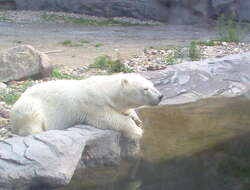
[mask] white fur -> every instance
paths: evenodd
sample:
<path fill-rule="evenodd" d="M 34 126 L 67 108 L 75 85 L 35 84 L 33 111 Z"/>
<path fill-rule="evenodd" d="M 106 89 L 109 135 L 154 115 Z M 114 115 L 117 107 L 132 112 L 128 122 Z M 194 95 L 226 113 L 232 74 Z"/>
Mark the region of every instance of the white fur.
<path fill-rule="evenodd" d="M 68 128 L 77 124 L 88 124 L 98 128 L 119 130 L 127 136 L 131 138 L 141 138 L 143 131 L 137 125 L 140 120 L 136 114 L 134 108 L 145 105 L 155 105 L 160 102 L 159 98 L 160 94 L 154 87 L 152 83 L 141 76 L 137 74 L 119 74 L 110 76 L 96 76 L 83 80 L 65 80 L 45 82 L 34 86 L 25 91 L 19 99 L 14 105 L 11 111 L 11 118 L 13 133 L 24 136 L 30 134 L 39 133 L 48 130 Z"/>

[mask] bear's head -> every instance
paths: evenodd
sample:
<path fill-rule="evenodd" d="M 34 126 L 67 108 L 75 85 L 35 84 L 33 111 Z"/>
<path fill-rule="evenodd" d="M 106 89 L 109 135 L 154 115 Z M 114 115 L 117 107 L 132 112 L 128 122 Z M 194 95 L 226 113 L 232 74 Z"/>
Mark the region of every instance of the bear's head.
<path fill-rule="evenodd" d="M 140 75 L 138 74 L 124 74 L 121 79 L 121 85 L 122 87 L 121 92 L 123 97 L 124 103 L 129 106 L 127 107 L 133 108 L 142 106 L 147 105 L 153 106 L 154 105 L 158 105 L 164 96 L 155 88 L 152 82 L 146 79 Z"/>

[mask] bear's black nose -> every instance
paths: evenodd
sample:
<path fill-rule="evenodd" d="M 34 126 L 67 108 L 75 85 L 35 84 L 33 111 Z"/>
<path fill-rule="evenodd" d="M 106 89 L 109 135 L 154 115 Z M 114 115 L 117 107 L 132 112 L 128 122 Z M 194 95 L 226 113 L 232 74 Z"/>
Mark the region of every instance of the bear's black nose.
<path fill-rule="evenodd" d="M 160 95 L 159 98 L 161 101 L 163 97 L 163 95 Z"/>

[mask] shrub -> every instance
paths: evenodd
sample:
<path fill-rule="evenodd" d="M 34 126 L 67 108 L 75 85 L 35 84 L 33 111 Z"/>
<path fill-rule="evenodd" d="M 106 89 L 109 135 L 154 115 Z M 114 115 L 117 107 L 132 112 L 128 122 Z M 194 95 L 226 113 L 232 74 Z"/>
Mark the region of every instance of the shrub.
<path fill-rule="evenodd" d="M 103 55 L 105 56 L 100 56 L 96 58 L 94 64 L 92 64 L 88 67 L 93 68 L 98 68 L 104 70 L 106 70 L 112 73 L 121 72 L 127 73 L 129 72 L 133 72 L 133 70 L 127 67 L 122 63 L 120 59 L 112 60 L 109 56 Z"/>
<path fill-rule="evenodd" d="M 68 79 L 79 80 L 80 78 L 76 76 L 63 73 L 56 69 L 53 69 L 51 76 L 54 78 L 61 79 Z"/>
<path fill-rule="evenodd" d="M 196 45 L 205 46 L 215 46 L 221 43 L 219 42 L 221 41 L 215 40 L 208 40 L 204 41 L 200 40 L 195 40 L 194 43 L 195 41 Z"/>
<path fill-rule="evenodd" d="M 21 85 L 17 87 L 12 87 L 6 90 L 4 90 L 0 91 L 0 101 L 6 102 L 7 104 L 11 105 L 15 103 L 21 95 L 27 88 L 32 86 L 33 84 L 33 82 L 29 80 L 26 81 Z"/>
<path fill-rule="evenodd" d="M 193 60 L 198 60 L 201 56 L 200 49 L 198 47 L 196 42 L 194 41 L 192 41 L 189 48 L 189 56 L 191 59 L 191 60 L 195 61 Z"/>
<path fill-rule="evenodd" d="M 180 63 L 186 56 L 187 55 L 186 52 L 186 48 L 184 47 L 176 47 L 178 46 L 171 47 L 171 45 L 168 49 L 168 51 L 170 51 L 170 53 L 167 53 L 169 54 L 165 57 L 165 61 L 167 65 L 171 65 Z"/>
<path fill-rule="evenodd" d="M 235 15 L 232 14 L 230 18 L 228 19 L 225 18 L 223 14 L 218 18 L 217 23 L 217 28 L 216 26 L 219 35 L 219 39 L 220 41 L 233 42 L 239 43 L 244 37 L 249 28 L 249 25 L 244 27 L 241 23 L 235 20 Z"/>

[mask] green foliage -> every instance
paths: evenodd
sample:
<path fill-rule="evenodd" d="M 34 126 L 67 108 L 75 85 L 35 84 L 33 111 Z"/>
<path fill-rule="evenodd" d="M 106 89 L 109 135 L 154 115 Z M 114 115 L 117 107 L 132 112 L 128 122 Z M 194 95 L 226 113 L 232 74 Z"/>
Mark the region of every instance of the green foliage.
<path fill-rule="evenodd" d="M 193 61 L 196 60 L 200 59 L 201 55 L 199 47 L 198 47 L 196 42 L 194 41 L 192 41 L 189 48 L 189 56 Z"/>
<path fill-rule="evenodd" d="M 86 44 L 91 42 L 86 40 L 81 40 L 78 42 L 74 42 L 70 40 L 63 40 L 65 41 L 61 42 L 62 45 L 71 47 L 84 46 L 82 45 Z"/>
<path fill-rule="evenodd" d="M 15 103 L 20 96 L 20 94 L 13 91 L 14 90 L 10 90 L 7 92 L 1 92 L 0 95 L 0 101 L 6 102 L 7 104 L 11 105 Z"/>
<path fill-rule="evenodd" d="M 63 45 L 68 46 L 72 46 L 73 42 L 70 40 L 66 40 L 62 42 Z"/>
<path fill-rule="evenodd" d="M 234 42 L 239 43 L 245 36 L 249 28 L 249 25 L 244 27 L 241 23 L 235 20 L 235 15 L 230 15 L 232 16 L 228 19 L 227 20 L 223 14 L 218 18 L 217 23 L 217 28 L 216 26 L 219 36 L 219 40 L 221 41 L 230 42 Z"/>
<path fill-rule="evenodd" d="M 22 44 L 23 42 L 19 40 L 13 40 L 13 43 Z"/>
<path fill-rule="evenodd" d="M 86 44 L 91 42 L 87 40 L 86 40 L 80 40 L 79 42 L 83 44 Z"/>
<path fill-rule="evenodd" d="M 165 63 L 166 61 L 167 65 L 171 65 L 176 64 L 180 62 L 180 60 L 184 59 L 185 55 L 183 54 L 186 54 L 182 51 L 184 50 L 183 47 L 179 47 L 173 46 L 175 47 L 171 47 L 167 48 L 172 51 L 171 52 L 167 57 L 166 55 Z"/>
<path fill-rule="evenodd" d="M 126 26 L 143 25 L 150 25 L 148 24 L 135 24 L 123 21 L 113 20 L 115 19 L 103 20 L 99 20 L 89 19 L 79 18 L 68 16 L 53 14 L 49 14 L 47 13 L 42 15 L 42 19 L 49 22 L 62 22 L 66 23 L 82 25 L 93 26 Z"/>
<path fill-rule="evenodd" d="M 94 45 L 96 46 L 94 47 L 98 47 L 97 48 L 103 45 L 104 44 L 98 43 Z"/>
<path fill-rule="evenodd" d="M 0 16 L 0 22 L 12 22 L 15 21 L 5 16 Z"/>
<path fill-rule="evenodd" d="M 109 56 L 103 55 L 105 56 L 100 56 L 96 58 L 94 64 L 93 64 L 88 67 L 93 68 L 98 68 L 104 70 L 106 70 L 112 73 L 122 72 L 126 73 L 131 72 L 133 72 L 133 70 L 129 68 L 128 68 L 118 59 L 116 60 L 112 60 Z"/>
<path fill-rule="evenodd" d="M 197 45 L 204 46 L 215 46 L 219 44 L 220 42 L 221 41 L 215 40 L 208 40 L 204 41 L 200 40 L 194 40 L 194 41 Z"/>
<path fill-rule="evenodd" d="M 28 80 L 29 81 L 24 82 L 23 85 L 19 86 L 16 88 L 11 88 L 7 90 L 4 90 L 0 92 L 0 101 L 6 102 L 6 103 L 10 105 L 14 104 L 24 91 L 29 87 L 33 85 L 33 83 L 32 82 Z"/>
<path fill-rule="evenodd" d="M 56 69 L 53 69 L 51 76 L 52 78 L 63 79 L 76 80 L 80 80 L 80 78 L 76 76 L 63 73 Z"/>

